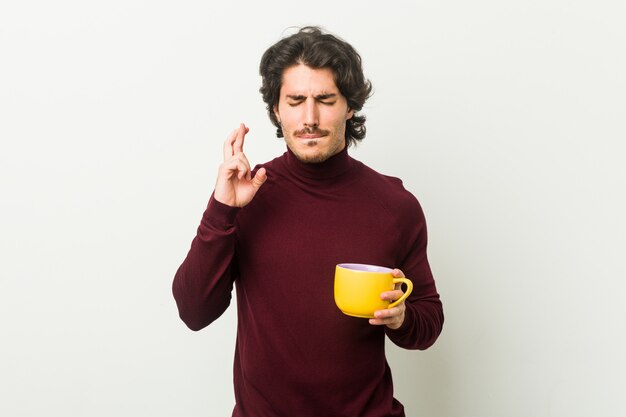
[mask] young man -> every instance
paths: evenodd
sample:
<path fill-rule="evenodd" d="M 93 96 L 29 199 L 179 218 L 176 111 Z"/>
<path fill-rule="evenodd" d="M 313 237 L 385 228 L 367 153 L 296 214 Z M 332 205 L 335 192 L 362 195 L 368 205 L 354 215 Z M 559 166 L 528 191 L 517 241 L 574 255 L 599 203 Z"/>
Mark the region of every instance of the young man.
<path fill-rule="evenodd" d="M 384 352 L 385 335 L 401 348 L 424 349 L 433 344 L 443 328 L 443 311 L 426 255 L 426 224 L 419 204 L 398 179 L 381 175 L 347 155 L 348 146 L 365 137 L 365 117 L 358 115 L 372 88 L 363 75 L 360 57 L 348 43 L 309 26 L 271 46 L 261 60 L 262 94 L 278 136 L 285 139 L 287 151 L 281 156 L 252 170 L 243 150 L 247 128 L 242 124 L 224 142 L 224 162 L 220 165 L 217 182 L 189 252 L 174 279 L 173 290 L 181 318 L 192 330 L 200 330 L 219 317 L 230 304 L 233 283 L 237 293 L 238 325 L 234 369 L 235 406 L 233 416 L 335 416 L 357 417 L 404 416 L 403 406 L 393 397 L 392 377 Z M 378 311 L 372 320 L 344 316 L 333 301 L 334 265 L 344 262 L 363 263 L 394 267 L 394 276 L 409 276 L 415 287 L 406 302 L 390 309 Z M 398 289 L 381 294 L 382 299 L 397 300 L 403 293 Z"/>

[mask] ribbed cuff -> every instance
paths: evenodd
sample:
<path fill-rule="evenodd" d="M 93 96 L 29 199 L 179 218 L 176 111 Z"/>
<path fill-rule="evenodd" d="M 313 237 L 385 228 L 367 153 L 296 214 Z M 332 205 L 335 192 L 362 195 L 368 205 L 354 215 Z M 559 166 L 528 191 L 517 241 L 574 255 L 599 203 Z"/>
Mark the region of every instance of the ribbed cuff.
<path fill-rule="evenodd" d="M 416 320 L 414 310 L 407 305 L 405 312 L 405 318 L 401 326 L 396 329 L 392 329 L 388 327 L 385 327 L 385 332 L 392 340 L 404 337 L 411 332 L 413 326 Z"/>
<path fill-rule="evenodd" d="M 215 199 L 212 193 L 206 209 L 203 215 L 202 222 L 210 226 L 225 230 L 229 228 L 233 227 L 237 215 L 241 208 L 237 207 L 232 207 L 222 203 Z"/>

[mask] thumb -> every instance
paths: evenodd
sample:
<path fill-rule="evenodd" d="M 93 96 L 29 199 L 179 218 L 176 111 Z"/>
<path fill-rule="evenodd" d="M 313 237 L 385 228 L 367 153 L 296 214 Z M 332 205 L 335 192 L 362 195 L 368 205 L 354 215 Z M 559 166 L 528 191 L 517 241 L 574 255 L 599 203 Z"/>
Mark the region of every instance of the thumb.
<path fill-rule="evenodd" d="M 267 179 L 267 173 L 265 168 L 260 168 L 256 173 L 253 179 L 252 180 L 253 187 L 258 190 L 264 183 Z"/>

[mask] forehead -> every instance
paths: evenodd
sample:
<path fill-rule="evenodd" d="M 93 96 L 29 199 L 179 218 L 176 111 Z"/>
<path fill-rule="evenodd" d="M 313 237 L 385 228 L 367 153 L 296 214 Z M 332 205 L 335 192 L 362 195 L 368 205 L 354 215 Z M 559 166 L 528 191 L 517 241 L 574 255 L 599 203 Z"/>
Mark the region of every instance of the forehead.
<path fill-rule="evenodd" d="M 290 95 L 294 94 L 305 95 L 309 94 L 338 93 L 338 88 L 335 83 L 333 70 L 326 68 L 315 69 L 305 65 L 301 64 L 287 68 L 283 73 L 281 91 L 281 95 L 289 94 Z"/>

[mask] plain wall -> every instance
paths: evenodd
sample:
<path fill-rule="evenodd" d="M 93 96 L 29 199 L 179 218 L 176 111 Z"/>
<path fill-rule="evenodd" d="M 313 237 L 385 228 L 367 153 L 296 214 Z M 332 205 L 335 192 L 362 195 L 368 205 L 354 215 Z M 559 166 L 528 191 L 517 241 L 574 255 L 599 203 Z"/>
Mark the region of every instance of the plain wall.
<path fill-rule="evenodd" d="M 400 177 L 423 205 L 429 226 L 429 256 L 444 304 L 446 324 L 438 343 L 426 352 L 404 351 L 389 344 L 388 354 L 395 380 L 396 395 L 405 405 L 409 416 L 458 417 L 609 417 L 626 415 L 625 305 L 626 117 L 626 7 L 622 1 L 545 0 L 541 1 L 293 2 L 120 1 L 3 1 L 0 6 L 0 335 L 0 416 L 228 416 L 233 408 L 232 371 L 236 318 L 233 306 L 215 324 L 195 334 L 179 321 L 170 288 L 173 275 L 185 256 L 214 184 L 224 138 L 241 121 L 251 126 L 245 150 L 252 163 L 267 161 L 284 151 L 284 144 L 275 137 L 259 93 L 258 62 L 264 50 L 295 25 L 318 24 L 348 40 L 360 51 L 376 92 L 366 106 L 368 137 L 351 154 L 381 172 Z"/>

